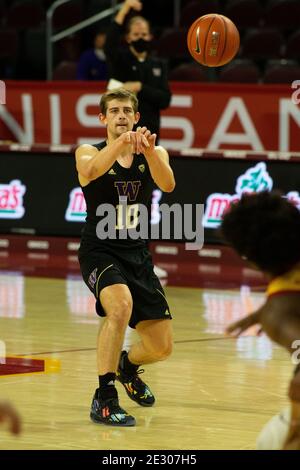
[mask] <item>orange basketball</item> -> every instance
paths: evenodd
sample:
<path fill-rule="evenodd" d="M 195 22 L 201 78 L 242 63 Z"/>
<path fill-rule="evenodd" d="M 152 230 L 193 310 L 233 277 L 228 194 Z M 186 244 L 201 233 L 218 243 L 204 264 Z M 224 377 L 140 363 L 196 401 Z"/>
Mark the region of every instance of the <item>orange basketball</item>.
<path fill-rule="evenodd" d="M 216 14 L 207 14 L 197 19 L 190 27 L 188 32 L 187 41 L 188 48 L 190 53 L 195 60 L 203 65 L 210 67 L 216 67 L 221 66 L 231 61 L 238 51 L 240 43 L 240 38 L 239 33 L 234 23 L 228 18 L 222 15 Z"/>

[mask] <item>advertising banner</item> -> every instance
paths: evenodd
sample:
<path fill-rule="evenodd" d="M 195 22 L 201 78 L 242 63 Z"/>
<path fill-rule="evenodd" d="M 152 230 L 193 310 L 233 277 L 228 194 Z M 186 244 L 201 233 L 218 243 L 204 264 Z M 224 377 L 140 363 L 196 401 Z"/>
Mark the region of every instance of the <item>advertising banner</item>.
<path fill-rule="evenodd" d="M 85 201 L 77 177 L 74 158 L 70 153 L 12 152 L 0 152 L 0 233 L 23 233 L 45 235 L 79 236 L 86 216 Z M 183 208 L 188 205 L 194 208 L 201 204 L 205 204 L 203 220 L 205 231 L 205 242 L 218 242 L 217 230 L 221 222 L 223 213 L 227 210 L 231 203 L 239 199 L 244 192 L 252 192 L 275 189 L 279 190 L 300 209 L 300 178 L 299 163 L 295 161 L 274 160 L 260 161 L 256 159 L 221 159 L 182 157 L 170 157 L 176 180 L 176 187 L 172 193 L 163 193 L 157 189 L 152 192 L 151 225 L 162 223 L 160 206 L 165 203 L 169 205 L 178 204 Z"/>
<path fill-rule="evenodd" d="M 171 83 L 172 99 L 170 107 L 162 112 L 161 127 L 161 144 L 169 149 L 178 150 L 193 148 L 205 148 L 209 150 L 226 149 L 244 149 L 256 151 L 272 150 L 277 151 L 300 151 L 300 109 L 299 104 L 300 80 L 290 85 L 260 85 L 184 83 Z M 100 142 L 105 136 L 105 129 L 98 119 L 100 98 L 105 89 L 105 82 L 22 82 L 6 81 L 6 104 L 0 104 L 0 140 L 18 142 L 25 144 L 44 143 L 53 145 L 91 143 Z"/>

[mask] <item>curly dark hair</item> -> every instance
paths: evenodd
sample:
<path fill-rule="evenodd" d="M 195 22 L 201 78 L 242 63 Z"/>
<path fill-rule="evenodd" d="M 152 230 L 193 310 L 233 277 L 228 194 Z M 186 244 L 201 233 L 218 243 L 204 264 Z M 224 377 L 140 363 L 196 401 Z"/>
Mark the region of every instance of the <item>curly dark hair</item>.
<path fill-rule="evenodd" d="M 288 271 L 300 260 L 300 213 L 298 209 L 278 192 L 264 192 L 243 195 L 240 201 L 233 204 L 229 210 L 224 216 L 220 231 L 222 238 L 233 247 L 238 254 L 252 262 L 261 270 L 276 276 Z"/>

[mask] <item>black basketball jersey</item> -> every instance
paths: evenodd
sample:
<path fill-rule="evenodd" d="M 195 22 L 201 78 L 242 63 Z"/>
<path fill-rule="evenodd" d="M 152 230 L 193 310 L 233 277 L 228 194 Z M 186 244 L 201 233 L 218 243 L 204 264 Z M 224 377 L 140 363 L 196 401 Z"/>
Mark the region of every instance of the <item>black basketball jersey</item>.
<path fill-rule="evenodd" d="M 109 204 L 116 212 L 116 219 L 118 222 L 118 210 L 120 210 L 120 196 L 127 197 L 127 207 L 134 204 L 136 209 L 141 203 L 149 209 L 151 202 L 152 192 L 154 187 L 154 183 L 146 160 L 144 156 L 135 154 L 130 168 L 125 168 L 116 160 L 110 169 L 105 173 L 82 188 L 86 203 L 87 209 L 86 223 L 83 232 L 83 238 L 93 243 L 99 244 L 117 247 L 136 247 L 145 245 L 145 240 L 140 239 L 134 240 L 129 237 L 120 240 L 116 229 L 116 239 L 105 238 L 100 240 L 96 233 L 96 226 L 103 217 L 96 215 L 97 209 L 101 204 Z M 93 145 L 99 150 L 103 149 L 106 145 L 106 141 Z"/>

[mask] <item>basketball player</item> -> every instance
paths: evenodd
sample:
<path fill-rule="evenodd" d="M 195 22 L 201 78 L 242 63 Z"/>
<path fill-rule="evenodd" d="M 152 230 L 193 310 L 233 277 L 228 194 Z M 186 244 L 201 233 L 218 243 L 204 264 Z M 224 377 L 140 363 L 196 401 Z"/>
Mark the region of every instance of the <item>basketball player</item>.
<path fill-rule="evenodd" d="M 300 214 L 297 208 L 285 199 L 278 193 L 261 192 L 256 194 L 244 195 L 238 203 L 232 205 L 230 209 L 224 216 L 221 228 L 223 237 L 240 255 L 266 274 L 270 278 L 266 294 L 266 301 L 260 309 L 243 319 L 228 326 L 227 332 L 237 336 L 254 324 L 260 324 L 263 330 L 272 340 L 286 348 L 291 354 L 295 353 L 295 341 L 300 339 Z M 289 396 L 291 403 L 291 420 L 285 449 L 300 449 L 300 360 L 289 386 Z"/>
<path fill-rule="evenodd" d="M 152 194 L 153 182 L 163 191 L 170 192 L 174 189 L 175 181 L 166 150 L 155 145 L 156 136 L 145 127 L 132 131 L 133 127 L 139 121 L 138 100 L 133 93 L 124 89 L 109 92 L 102 96 L 100 104 L 100 120 L 107 128 L 107 140 L 96 145 L 82 145 L 76 151 L 76 162 L 79 180 L 84 194 L 87 206 L 87 216 L 79 251 L 79 260 L 84 280 L 95 296 L 97 315 L 105 317 L 98 336 L 97 353 L 99 384 L 93 399 L 90 416 L 94 422 L 118 426 L 135 426 L 135 419 L 120 407 L 115 382 L 116 377 L 123 385 L 129 397 L 142 406 L 153 406 L 155 399 L 150 389 L 140 378 L 140 365 L 163 360 L 170 355 L 172 347 L 172 334 L 169 307 L 162 286 L 154 273 L 151 256 L 143 239 L 119 238 L 99 239 L 96 233 L 96 226 L 100 219 L 96 215 L 97 207 L 104 203 L 111 205 L 116 212 L 116 235 L 123 222 L 120 223 L 120 196 L 127 196 L 129 213 L 134 213 L 140 203 L 147 207 Z M 132 346 L 128 352 L 121 352 L 125 331 L 128 324 L 137 331 L 141 340 Z M 128 227 L 137 225 L 137 218 L 133 217 Z"/>
<path fill-rule="evenodd" d="M 4 401 L 0 402 L 0 423 L 3 422 L 8 421 L 10 426 L 10 432 L 14 434 L 19 434 L 21 430 L 21 421 L 20 417 L 18 413 L 12 405 L 8 402 L 2 402 Z"/>

